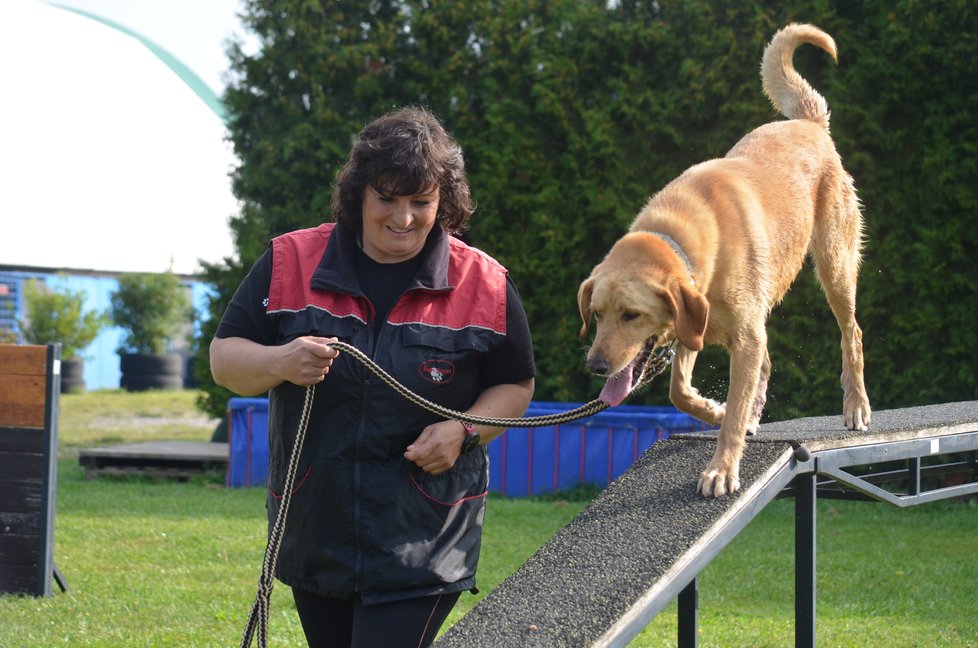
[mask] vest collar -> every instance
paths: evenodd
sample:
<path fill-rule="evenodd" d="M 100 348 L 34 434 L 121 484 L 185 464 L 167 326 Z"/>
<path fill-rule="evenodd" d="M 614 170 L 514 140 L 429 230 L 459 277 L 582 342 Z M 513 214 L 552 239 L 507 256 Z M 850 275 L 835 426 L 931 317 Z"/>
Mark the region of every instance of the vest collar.
<path fill-rule="evenodd" d="M 357 296 L 363 295 L 359 278 L 356 273 L 354 260 L 358 244 L 355 233 L 343 226 L 333 223 L 320 225 L 330 232 L 322 258 L 311 279 L 312 288 L 329 290 Z M 449 267 L 450 253 L 449 236 L 437 225 L 432 229 L 420 254 L 424 256 L 422 264 L 409 285 L 408 290 L 420 289 L 435 291 L 447 291 L 453 289 L 449 282 Z"/>

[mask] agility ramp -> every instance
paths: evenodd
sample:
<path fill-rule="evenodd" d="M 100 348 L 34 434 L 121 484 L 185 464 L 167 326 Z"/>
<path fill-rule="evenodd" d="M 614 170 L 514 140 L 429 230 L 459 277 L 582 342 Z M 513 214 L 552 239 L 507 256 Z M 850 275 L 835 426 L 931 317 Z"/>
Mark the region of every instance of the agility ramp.
<path fill-rule="evenodd" d="M 817 497 L 869 497 L 903 507 L 978 492 L 978 400 L 875 412 L 869 432 L 845 431 L 840 416 L 806 418 L 762 425 L 757 435 L 749 439 L 741 466 L 741 491 L 725 498 L 707 500 L 695 494 L 696 479 L 714 453 L 715 435 L 706 433 L 678 435 L 650 447 L 629 470 L 607 487 L 588 507 L 435 643 L 438 648 L 626 646 L 672 599 L 679 597 L 679 646 L 696 646 L 697 575 L 770 501 L 782 494 L 796 498 L 796 646 L 814 646 L 815 612 L 815 501 Z M 935 476 L 952 471 L 969 475 L 961 485 L 928 489 Z"/>

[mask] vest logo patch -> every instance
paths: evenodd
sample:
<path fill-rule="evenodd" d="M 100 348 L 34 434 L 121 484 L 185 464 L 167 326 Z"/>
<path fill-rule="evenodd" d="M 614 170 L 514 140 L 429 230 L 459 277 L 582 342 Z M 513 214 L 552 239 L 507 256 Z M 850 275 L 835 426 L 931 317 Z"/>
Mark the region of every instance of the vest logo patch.
<path fill-rule="evenodd" d="M 455 368 L 454 364 L 450 361 L 438 359 L 430 359 L 421 363 L 418 368 L 420 375 L 427 381 L 436 384 L 447 384 L 454 378 Z"/>

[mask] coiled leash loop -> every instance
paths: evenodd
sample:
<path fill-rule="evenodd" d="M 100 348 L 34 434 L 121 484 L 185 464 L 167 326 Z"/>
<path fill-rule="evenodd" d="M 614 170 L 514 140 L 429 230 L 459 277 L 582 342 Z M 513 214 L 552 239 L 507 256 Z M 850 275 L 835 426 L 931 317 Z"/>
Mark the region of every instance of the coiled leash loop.
<path fill-rule="evenodd" d="M 304 403 L 286 473 L 280 505 L 266 546 L 256 598 L 239 648 L 249 648 L 256 631 L 258 648 L 267 648 L 267 629 L 271 594 L 274 584 L 274 570 L 283 537 L 298 465 L 310 417 L 315 387 L 309 384 L 306 388 Z M 348 353 L 368 368 L 397 393 L 416 405 L 445 419 L 495 427 L 516 428 L 546 427 L 581 419 L 607 409 L 610 405 L 597 398 L 575 409 L 547 415 L 517 418 L 495 418 L 472 415 L 447 408 L 424 398 L 403 386 L 359 349 L 339 341 L 328 344 L 332 347 Z M 669 346 L 653 350 L 644 361 L 639 378 L 635 382 L 632 392 L 646 385 L 663 372 L 673 360 L 676 342 Z"/>

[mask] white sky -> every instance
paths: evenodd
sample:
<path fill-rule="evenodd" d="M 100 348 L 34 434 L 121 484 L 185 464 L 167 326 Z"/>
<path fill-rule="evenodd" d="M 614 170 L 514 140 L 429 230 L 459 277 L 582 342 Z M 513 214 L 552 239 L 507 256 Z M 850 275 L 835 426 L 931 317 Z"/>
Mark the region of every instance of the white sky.
<path fill-rule="evenodd" d="M 220 96 L 224 87 L 223 77 L 229 67 L 225 52 L 227 41 L 234 35 L 241 37 L 245 35 L 238 16 L 242 8 L 242 0 L 47 0 L 48 4 L 79 9 L 102 17 L 134 31 L 168 51 L 192 70 Z"/>
<path fill-rule="evenodd" d="M 227 220 L 240 210 L 231 190 L 229 172 L 236 163 L 221 119 L 166 65 L 138 40 L 92 19 L 39 0 L 0 0 L 0 80 L 7 92 L 0 104 L 0 264 L 24 267 L 159 273 L 170 266 L 178 273 L 195 274 L 200 258 L 215 263 L 234 252 Z M 125 27 L 169 52 L 220 94 L 226 69 L 225 42 L 239 28 L 237 0 L 58 0 Z"/>

